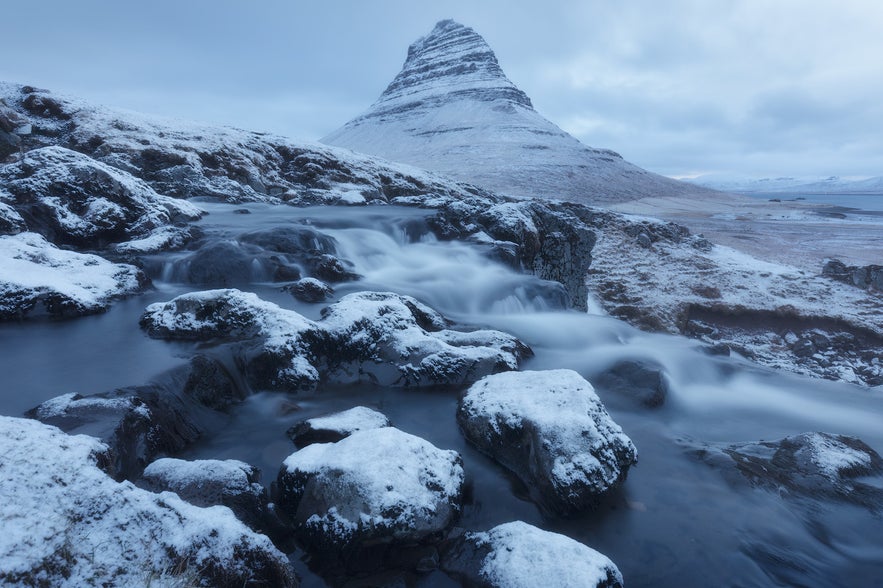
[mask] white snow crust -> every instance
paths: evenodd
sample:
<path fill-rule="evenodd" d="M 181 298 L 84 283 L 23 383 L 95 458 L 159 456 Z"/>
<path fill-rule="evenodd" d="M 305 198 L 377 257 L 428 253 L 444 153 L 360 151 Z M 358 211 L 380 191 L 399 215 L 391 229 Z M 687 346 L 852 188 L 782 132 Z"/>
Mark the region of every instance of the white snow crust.
<path fill-rule="evenodd" d="M 31 420 L 0 417 L 0 525 L 0 583 L 7 585 L 97 586 L 101 585 L 134 586 L 177 569 L 180 560 L 185 560 L 192 569 L 218 564 L 243 578 L 251 576 L 237 557 L 237 552 L 248 551 L 260 552 L 283 567 L 288 561 L 265 536 L 254 533 L 240 523 L 226 507 L 198 508 L 184 502 L 171 493 L 154 494 L 138 488 L 128 482 L 117 483 L 96 466 L 97 457 L 106 451 L 106 446 L 88 436 L 68 436 L 57 429 Z"/>
<path fill-rule="evenodd" d="M 35 298 L 51 294 L 61 296 L 79 306 L 83 312 L 95 312 L 104 309 L 112 298 L 134 293 L 140 289 L 139 270 L 132 265 L 112 263 L 98 256 L 59 249 L 38 234 L 28 232 L 9 236 L 0 236 L 0 295 L 6 296 L 25 291 L 28 298 Z"/>
<path fill-rule="evenodd" d="M 481 563 L 480 576 L 491 586 L 501 588 L 534 588 L 540 584 L 559 588 L 594 588 L 611 577 L 622 585 L 623 578 L 615 564 L 604 555 L 566 536 L 542 530 L 520 520 L 500 525 L 486 532 L 469 534 L 469 539 L 480 546 L 489 546 L 491 550 Z"/>
<path fill-rule="evenodd" d="M 313 430 L 331 431 L 345 435 L 349 435 L 355 432 L 391 426 L 390 421 L 386 416 L 379 412 L 363 406 L 358 406 L 347 410 L 325 416 L 311 418 L 305 421 Z"/>
<path fill-rule="evenodd" d="M 309 483 L 311 496 L 320 496 L 326 510 L 314 513 L 304 522 L 306 526 L 345 542 L 356 532 L 399 535 L 418 537 L 445 528 L 458 511 L 464 476 L 459 455 L 455 451 L 438 449 L 429 442 L 391 427 L 385 427 L 356 432 L 336 443 L 310 445 L 292 454 L 284 462 L 282 471 L 312 476 Z"/>
<path fill-rule="evenodd" d="M 559 370 L 511 372 L 489 375 L 472 385 L 461 400 L 461 409 L 468 419 L 480 419 L 487 422 L 497 435 L 501 435 L 505 428 L 518 430 L 530 427 L 535 430 L 538 437 L 535 450 L 546 455 L 552 463 L 550 473 L 553 486 L 563 489 L 576 485 L 589 487 L 601 492 L 617 482 L 621 474 L 621 467 L 614 451 L 617 446 L 628 448 L 634 463 L 638 455 L 631 441 L 610 417 L 590 383 L 573 370 Z"/>

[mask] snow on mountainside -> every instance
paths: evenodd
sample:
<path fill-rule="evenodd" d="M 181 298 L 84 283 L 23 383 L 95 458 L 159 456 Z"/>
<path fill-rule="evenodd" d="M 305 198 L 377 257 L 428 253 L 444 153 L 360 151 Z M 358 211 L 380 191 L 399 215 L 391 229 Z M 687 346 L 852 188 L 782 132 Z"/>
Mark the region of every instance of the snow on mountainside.
<path fill-rule="evenodd" d="M 429 35 L 413 43 L 401 71 L 370 109 L 320 141 L 429 169 L 509 196 L 557 198 L 592 204 L 614 203 L 652 196 L 693 195 L 706 198 L 714 197 L 715 192 L 651 173 L 628 162 L 614 151 L 587 147 L 536 112 L 529 98 L 506 77 L 486 40 L 469 28 L 447 19 L 438 23 Z"/>
<path fill-rule="evenodd" d="M 711 175 L 705 175 L 688 181 L 701 186 L 738 193 L 829 194 L 883 194 L 883 176 L 872 177 L 859 180 L 850 180 L 834 176 L 814 179 L 808 178 L 783 177 L 754 179 L 742 178 L 728 178 Z"/>

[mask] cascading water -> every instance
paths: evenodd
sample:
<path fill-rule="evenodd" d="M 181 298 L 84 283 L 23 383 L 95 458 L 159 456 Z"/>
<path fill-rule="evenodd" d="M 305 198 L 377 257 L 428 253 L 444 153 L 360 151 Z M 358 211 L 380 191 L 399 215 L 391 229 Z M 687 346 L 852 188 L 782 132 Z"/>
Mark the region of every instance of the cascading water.
<path fill-rule="evenodd" d="M 708 355 L 697 342 L 680 337 L 644 333 L 610 317 L 565 310 L 566 296 L 560 285 L 525 275 L 487 258 L 480 245 L 436 241 L 426 227 L 424 210 L 405 208 L 296 208 L 249 205 L 250 215 L 228 205 L 202 204 L 211 214 L 200 222 L 207 243 L 238 243 L 240 234 L 276 227 L 308 226 L 336 239 L 337 253 L 361 279 L 335 284 L 335 297 L 362 290 L 392 291 L 413 296 L 461 325 L 496 328 L 514 334 L 533 347 L 535 355 L 523 369 L 572 368 L 593 382 L 620 360 L 657 364 L 666 375 L 668 395 L 662 407 L 650 409 L 598 384 L 596 388 L 609 411 L 639 449 L 639 462 L 622 488 L 606 499 L 597 511 L 566 519 L 544 518 L 512 476 L 462 440 L 455 419 L 458 390 L 416 390 L 362 385 L 329 387 L 307 397 L 258 391 L 230 415 L 229 426 L 186 452 L 186 458 L 240 459 L 261 467 L 268 482 L 293 448 L 284 431 L 302 419 L 363 404 L 381 410 L 401 429 L 462 454 L 472 496 L 458 524 L 474 531 L 517 519 L 572 536 L 611 557 L 621 569 L 629 586 L 785 585 L 795 582 L 811 585 L 871 585 L 882 577 L 883 545 L 879 515 L 858 506 L 832 500 L 790 497 L 736 483 L 694 456 L 696 444 L 770 441 L 806 431 L 826 431 L 858 437 L 883 452 L 883 399 L 880 392 L 766 370 L 739 358 Z M 137 328 L 138 317 L 147 304 L 204 287 L 187 282 L 188 253 L 159 254 L 148 263 L 156 289 L 114 305 L 107 314 L 58 323 L 8 324 L 0 326 L 6 352 L 0 361 L 5 384 L 0 395 L 2 413 L 16 415 L 48 398 L 67 392 L 88 394 L 141 383 L 184 360 L 194 348 L 149 339 Z M 250 273 L 235 286 L 315 319 L 324 305 L 300 303 L 273 281 L 261 250 L 244 248 L 255 256 L 246 263 Z M 439 571 L 424 578 L 421 585 L 446 585 L 450 582 Z M 299 563 L 305 586 L 322 583 Z"/>

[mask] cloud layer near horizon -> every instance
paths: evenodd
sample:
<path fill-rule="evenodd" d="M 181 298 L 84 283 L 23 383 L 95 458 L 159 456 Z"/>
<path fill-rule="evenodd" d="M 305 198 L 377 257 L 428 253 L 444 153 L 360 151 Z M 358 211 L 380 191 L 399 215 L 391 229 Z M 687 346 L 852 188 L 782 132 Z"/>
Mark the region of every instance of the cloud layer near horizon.
<path fill-rule="evenodd" d="M 590 146 L 614 148 L 636 164 L 669 176 L 687 176 L 708 173 L 742 176 L 860 176 L 883 175 L 883 34 L 883 4 L 859 0 L 841 1 L 684 0 L 619 2 L 563 0 L 525 5 L 501 1 L 416 3 L 403 1 L 306 3 L 277 0 L 257 3 L 197 0 L 179 3 L 166 0 L 137 4 L 90 0 L 75 2 L 48 1 L 6 7 L 0 47 L 7 58 L 0 69 L 1 79 L 39 85 L 119 107 L 203 120 L 311 139 L 321 137 L 368 107 L 397 73 L 410 43 L 430 30 L 437 20 L 451 17 L 475 29 L 491 44 L 508 76 L 528 94 L 539 112 Z"/>

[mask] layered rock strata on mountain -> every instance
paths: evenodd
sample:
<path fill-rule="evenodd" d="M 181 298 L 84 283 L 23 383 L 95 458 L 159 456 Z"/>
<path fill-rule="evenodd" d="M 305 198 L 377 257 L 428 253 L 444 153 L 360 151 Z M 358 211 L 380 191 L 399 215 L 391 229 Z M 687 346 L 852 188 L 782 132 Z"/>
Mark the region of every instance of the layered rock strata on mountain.
<path fill-rule="evenodd" d="M 480 330 L 465 332 L 448 329 L 444 317 L 410 297 L 391 293 L 363 292 L 348 295 L 322 311 L 321 321 L 312 321 L 295 312 L 262 300 L 253 294 L 230 289 L 183 294 L 170 302 L 149 305 L 141 319 L 141 325 L 152 337 L 177 340 L 242 342 L 241 358 L 247 376 L 254 388 L 293 391 L 315 389 L 320 381 L 343 383 L 366 381 L 383 385 L 416 386 L 469 383 L 491 373 L 517 369 L 521 360 L 531 354 L 530 349 L 513 336 L 498 331 Z"/>
<path fill-rule="evenodd" d="M 0 504 L 0 584 L 11 586 L 180 585 L 242 586 L 249 585 L 297 586 L 298 582 L 285 555 L 278 551 L 267 537 L 250 531 L 225 507 L 198 508 L 170 493 L 155 494 L 135 487 L 131 482 L 116 482 L 102 470 L 107 463 L 107 447 L 94 438 L 83 435 L 70 436 L 55 428 L 31 420 L 0 417 L 0 451 L 3 475 L 3 499 Z"/>
<path fill-rule="evenodd" d="M 627 475 L 630 466 L 637 462 L 637 451 L 631 441 L 611 418 L 590 384 L 573 370 L 549 370 L 503 373 L 486 377 L 471 386 L 460 400 L 457 415 L 457 421 L 467 440 L 517 475 L 528 488 L 531 498 L 547 511 L 566 514 L 594 507 L 601 495 L 620 485 Z"/>
<path fill-rule="evenodd" d="M 324 143 L 345 147 L 438 172 L 509 196 L 552 198 L 595 204 L 620 202 L 650 196 L 693 195 L 713 198 L 716 192 L 654 174 L 625 161 L 615 151 L 587 147 L 535 111 L 529 98 L 505 76 L 492 49 L 474 30 L 447 19 L 410 47 L 403 68 L 368 111 L 322 139 Z"/>

